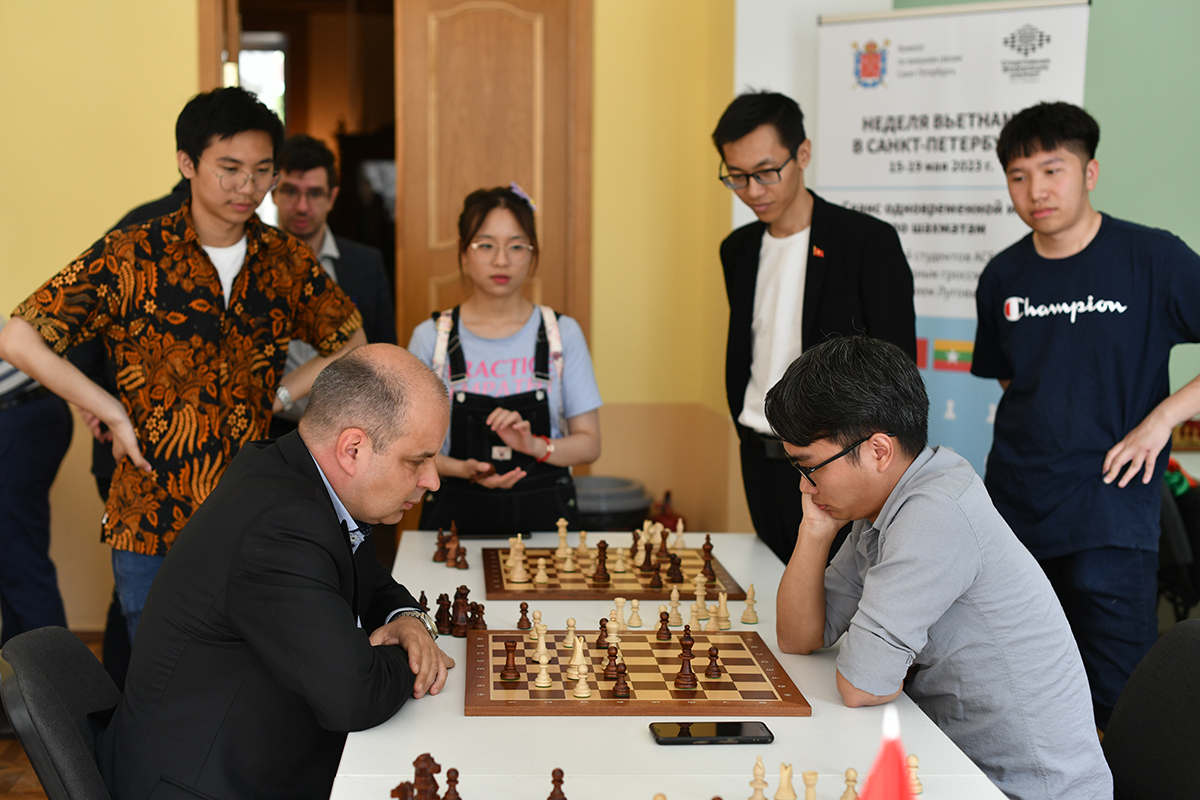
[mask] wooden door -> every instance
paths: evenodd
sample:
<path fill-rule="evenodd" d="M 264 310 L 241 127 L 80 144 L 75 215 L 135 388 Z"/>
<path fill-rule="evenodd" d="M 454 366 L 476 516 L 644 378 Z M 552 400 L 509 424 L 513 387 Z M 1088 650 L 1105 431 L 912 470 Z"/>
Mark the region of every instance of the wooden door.
<path fill-rule="evenodd" d="M 476 189 L 517 183 L 534 199 L 540 247 L 538 272 L 530 283 L 530 297 L 575 317 L 588 332 L 590 313 L 591 0 L 396 0 L 397 138 L 397 325 L 400 344 L 406 344 L 414 327 L 436 310 L 452 307 L 466 296 L 457 269 L 457 221 L 465 195 Z"/>

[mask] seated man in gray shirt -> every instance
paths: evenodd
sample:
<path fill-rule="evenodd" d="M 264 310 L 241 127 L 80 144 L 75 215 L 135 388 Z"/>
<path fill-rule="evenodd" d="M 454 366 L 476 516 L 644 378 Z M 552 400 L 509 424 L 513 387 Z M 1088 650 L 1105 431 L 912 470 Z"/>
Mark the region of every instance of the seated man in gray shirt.
<path fill-rule="evenodd" d="M 1081 658 L 1058 600 L 1042 570 L 1000 516 L 970 464 L 948 449 L 927 447 L 928 400 L 921 376 L 910 358 L 892 344 L 863 336 L 829 340 L 803 352 L 766 396 L 766 416 L 799 473 L 804 517 L 777 595 L 777 636 L 782 651 L 806 654 L 832 645 L 845 633 L 837 659 L 837 687 L 848 707 L 886 704 L 905 691 L 1003 792 L 1018 800 L 1088 800 L 1112 796 L 1112 781 L 1093 726 L 1090 696 Z M 831 541 L 846 521 L 855 521 L 850 536 L 825 568 Z"/>

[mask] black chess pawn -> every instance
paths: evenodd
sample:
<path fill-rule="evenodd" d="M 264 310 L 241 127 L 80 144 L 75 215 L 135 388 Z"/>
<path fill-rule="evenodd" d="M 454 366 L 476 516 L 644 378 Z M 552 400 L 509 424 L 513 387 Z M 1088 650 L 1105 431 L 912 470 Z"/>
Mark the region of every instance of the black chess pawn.
<path fill-rule="evenodd" d="M 665 611 L 659 613 L 660 621 L 660 627 L 656 634 L 656 640 L 661 641 L 668 641 L 672 639 L 672 634 L 669 628 L 669 613 Z"/>
<path fill-rule="evenodd" d="M 461 800 L 461 797 L 457 791 L 457 785 L 459 777 L 458 769 L 450 768 L 446 774 L 446 790 L 442 796 L 442 800 Z"/>
<path fill-rule="evenodd" d="M 516 628 L 520 630 L 529 630 L 533 627 L 528 615 L 529 608 L 528 603 L 523 601 L 519 605 L 520 615 Z"/>
<path fill-rule="evenodd" d="M 661 565 L 655 562 L 652 568 L 652 576 L 649 584 L 649 588 L 656 589 L 660 589 L 664 587 L 664 585 L 660 569 Z"/>
<path fill-rule="evenodd" d="M 422 590 L 419 599 L 419 604 L 423 612 L 428 613 L 429 611 L 429 606 L 426 594 L 424 590 Z"/>
<path fill-rule="evenodd" d="M 465 570 L 469 568 L 466 558 L 466 547 L 461 545 L 456 549 L 454 567 L 460 570 Z"/>
<path fill-rule="evenodd" d="M 608 662 L 603 671 L 604 678 L 611 680 L 616 678 L 617 674 L 617 645 L 608 645 L 607 652 Z"/>
<path fill-rule="evenodd" d="M 606 618 L 602 618 L 599 622 L 599 634 L 594 645 L 598 649 L 605 649 L 607 646 L 607 625 L 608 621 Z"/>
<path fill-rule="evenodd" d="M 438 529 L 435 552 L 432 561 L 439 563 L 445 562 L 447 557 L 447 538 L 442 529 Z"/>
<path fill-rule="evenodd" d="M 684 583 L 684 577 L 682 569 L 682 557 L 675 553 L 669 554 L 670 564 L 667 573 L 667 580 L 672 583 L 679 584 Z"/>
<path fill-rule="evenodd" d="M 709 663 L 704 673 L 705 677 L 710 678 L 721 678 L 722 672 L 718 664 L 718 649 L 715 645 L 711 645 L 708 650 Z"/>
<path fill-rule="evenodd" d="M 484 604 L 472 602 L 471 605 L 472 613 L 470 625 L 470 629 L 475 630 L 487 630 L 487 626 L 484 617 Z"/>
<path fill-rule="evenodd" d="M 562 769 L 557 768 L 552 771 L 552 780 L 553 790 L 546 800 L 568 800 L 562 790 L 562 786 L 564 778 L 564 773 Z"/>
<path fill-rule="evenodd" d="M 630 698 L 630 689 L 627 678 L 627 668 L 626 664 L 622 663 L 617 665 L 617 672 L 616 681 L 612 690 L 612 694 L 614 698 Z"/>

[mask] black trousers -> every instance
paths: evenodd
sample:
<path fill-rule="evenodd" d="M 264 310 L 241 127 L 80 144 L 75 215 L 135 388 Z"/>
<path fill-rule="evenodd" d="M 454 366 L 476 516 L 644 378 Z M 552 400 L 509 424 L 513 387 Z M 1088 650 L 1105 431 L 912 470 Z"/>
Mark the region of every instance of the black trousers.
<path fill-rule="evenodd" d="M 752 430 L 737 424 L 740 441 L 741 470 L 748 505 L 756 533 L 785 564 L 790 560 L 797 538 L 798 527 L 802 519 L 802 493 L 799 488 L 800 475 L 786 458 L 780 457 L 779 443 L 770 444 Z M 846 525 L 838 533 L 830 548 L 827 563 L 839 549 L 849 533 L 851 525 Z"/>

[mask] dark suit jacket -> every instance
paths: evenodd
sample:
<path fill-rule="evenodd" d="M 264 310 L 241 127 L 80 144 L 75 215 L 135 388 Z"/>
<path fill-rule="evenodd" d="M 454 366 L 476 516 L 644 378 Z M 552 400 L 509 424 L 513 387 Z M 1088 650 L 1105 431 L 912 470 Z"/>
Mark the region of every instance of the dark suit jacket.
<path fill-rule="evenodd" d="M 801 339 L 804 350 L 834 335 L 851 335 L 862 333 L 894 343 L 916 360 L 915 315 L 913 301 L 913 278 L 894 228 L 879 219 L 834 205 L 811 192 L 814 200 L 802 311 Z M 720 252 L 730 310 L 726 360 L 726 387 L 729 406 L 735 422 L 743 409 L 745 391 L 750 378 L 753 345 L 752 322 L 759 254 L 766 223 L 757 221 L 733 231 L 721 244 Z"/>
<path fill-rule="evenodd" d="M 216 488 L 184 527 L 154 581 L 141 618 L 121 704 L 97 744 L 97 761 L 115 800 L 154 798 L 328 798 L 347 731 L 370 728 L 388 719 L 412 694 L 414 677 L 400 646 L 371 647 L 367 636 L 396 608 L 419 606 L 408 591 L 393 581 L 368 542 L 353 555 L 316 466 L 297 432 L 275 441 L 250 443 L 236 456 Z"/>
<path fill-rule="evenodd" d="M 392 290 L 389 285 L 381 252 L 376 248 L 334 235 L 340 255 L 336 264 L 337 282 L 362 313 L 364 324 L 364 332 L 369 343 L 397 343 Z"/>

